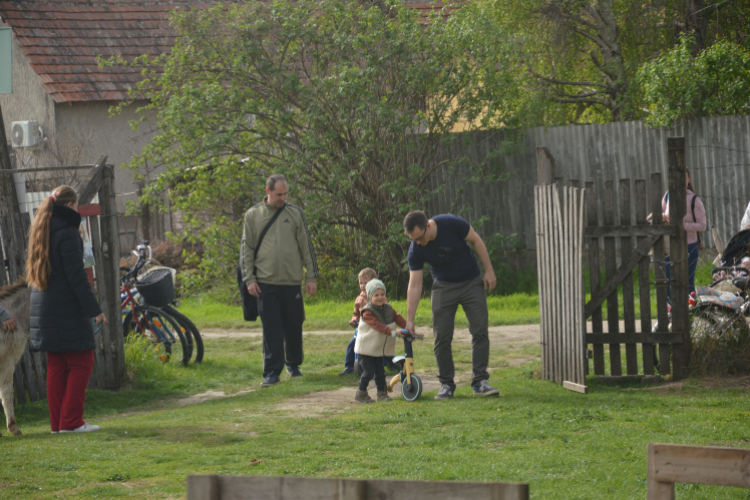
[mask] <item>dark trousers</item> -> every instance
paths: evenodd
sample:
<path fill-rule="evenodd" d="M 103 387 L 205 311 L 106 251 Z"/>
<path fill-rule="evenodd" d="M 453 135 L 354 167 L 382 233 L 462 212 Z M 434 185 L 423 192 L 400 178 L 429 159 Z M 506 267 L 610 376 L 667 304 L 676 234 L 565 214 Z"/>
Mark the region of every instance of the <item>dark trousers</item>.
<path fill-rule="evenodd" d="M 699 256 L 699 245 L 697 242 L 688 245 L 689 290 L 690 293 L 695 291 L 695 277 Z M 671 268 L 670 259 L 668 255 L 665 259 L 665 272 L 667 283 L 667 288 L 668 298 L 671 303 L 671 280 L 670 282 Z"/>
<path fill-rule="evenodd" d="M 84 425 L 83 415 L 86 390 L 92 371 L 94 363 L 94 350 L 64 353 L 48 352 L 47 373 L 47 394 L 51 428 L 52 431 L 67 430 L 73 430 Z"/>
<path fill-rule="evenodd" d="M 271 375 L 280 375 L 285 365 L 292 366 L 300 366 L 303 361 L 302 327 L 305 317 L 301 286 L 270 285 L 259 283 L 261 294 L 258 300 L 258 307 L 263 329 L 264 373 L 264 377 Z"/>
<path fill-rule="evenodd" d="M 476 386 L 483 380 L 490 378 L 487 369 L 489 358 L 488 309 L 484 283 L 480 276 L 475 279 L 459 283 L 435 282 L 432 288 L 431 298 L 432 304 L 434 343 L 434 353 L 438 369 L 438 378 L 441 384 L 448 385 L 455 389 L 454 377 L 455 369 L 452 354 L 452 342 L 454 333 L 455 317 L 458 305 L 462 306 L 467 318 L 472 339 L 472 386 Z"/>
<path fill-rule="evenodd" d="M 345 368 L 354 368 L 354 363 L 357 358 L 357 356 L 354 351 L 358 329 L 354 331 L 354 335 L 347 346 L 346 350 L 345 359 Z"/>
<path fill-rule="evenodd" d="M 362 369 L 362 373 L 359 384 L 359 391 L 366 391 L 369 384 L 372 379 L 375 378 L 376 386 L 378 391 L 382 392 L 386 390 L 385 371 L 384 366 L 383 357 L 375 357 L 359 354 L 358 357 L 359 362 Z"/>

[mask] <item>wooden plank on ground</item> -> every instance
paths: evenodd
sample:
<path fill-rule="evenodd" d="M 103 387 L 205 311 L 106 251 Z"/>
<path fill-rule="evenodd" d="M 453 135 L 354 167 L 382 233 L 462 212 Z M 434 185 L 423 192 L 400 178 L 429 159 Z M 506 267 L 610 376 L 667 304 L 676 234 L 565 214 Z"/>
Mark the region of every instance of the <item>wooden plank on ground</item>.
<path fill-rule="evenodd" d="M 652 326 L 650 284 L 649 268 L 650 264 L 650 260 L 648 256 L 642 256 L 638 264 L 639 297 L 640 311 L 640 327 L 642 333 L 647 333 L 651 331 Z M 642 224 L 646 223 L 648 206 L 646 181 L 638 178 L 635 182 L 635 202 L 636 224 Z M 644 374 L 649 375 L 654 375 L 654 346 L 651 342 L 642 344 L 642 359 Z M 642 241 L 642 238 L 636 238 L 636 245 Z"/>
<path fill-rule="evenodd" d="M 563 385 L 563 388 L 576 392 L 587 394 L 588 390 L 587 386 L 568 381 L 564 381 L 562 385 Z"/>
<path fill-rule="evenodd" d="M 588 240 L 588 257 L 591 297 L 595 296 L 599 294 L 601 287 L 601 272 L 599 238 L 593 238 Z M 587 227 L 593 227 L 598 226 L 598 219 L 597 196 L 596 185 L 592 180 L 586 183 L 586 201 Z M 593 357 L 594 373 L 597 375 L 605 375 L 604 349 L 603 345 L 593 345 Z M 584 312 L 584 321 L 590 316 L 592 324 L 592 333 L 603 333 L 603 323 L 601 305 L 592 310 L 589 314 L 585 309 Z"/>

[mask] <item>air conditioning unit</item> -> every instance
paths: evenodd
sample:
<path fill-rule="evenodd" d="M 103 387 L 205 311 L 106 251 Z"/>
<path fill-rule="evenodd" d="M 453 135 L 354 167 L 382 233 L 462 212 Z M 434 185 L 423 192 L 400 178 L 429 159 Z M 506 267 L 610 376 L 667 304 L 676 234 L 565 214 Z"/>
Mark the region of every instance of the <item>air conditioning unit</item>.
<path fill-rule="evenodd" d="M 37 121 L 18 121 L 12 122 L 11 131 L 12 144 L 14 148 L 31 148 L 42 144 L 43 134 L 42 130 Z"/>

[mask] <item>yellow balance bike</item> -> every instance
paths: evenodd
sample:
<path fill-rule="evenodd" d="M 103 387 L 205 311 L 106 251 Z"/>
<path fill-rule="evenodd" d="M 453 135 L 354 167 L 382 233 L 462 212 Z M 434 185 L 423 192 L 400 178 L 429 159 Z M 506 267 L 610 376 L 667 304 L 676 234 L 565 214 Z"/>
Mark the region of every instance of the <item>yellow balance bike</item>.
<path fill-rule="evenodd" d="M 405 356 L 397 356 L 393 358 L 393 364 L 399 369 L 400 373 L 394 376 L 390 381 L 388 385 L 388 392 L 393 392 L 396 384 L 401 381 L 401 391 L 404 398 L 408 401 L 415 401 L 421 396 L 423 389 L 422 380 L 414 373 L 414 366 L 412 342 L 416 337 L 422 339 L 423 335 L 418 334 L 414 338 L 407 330 L 401 329 L 400 335 L 392 333 L 393 336 L 402 336 L 404 340 L 404 344 Z"/>

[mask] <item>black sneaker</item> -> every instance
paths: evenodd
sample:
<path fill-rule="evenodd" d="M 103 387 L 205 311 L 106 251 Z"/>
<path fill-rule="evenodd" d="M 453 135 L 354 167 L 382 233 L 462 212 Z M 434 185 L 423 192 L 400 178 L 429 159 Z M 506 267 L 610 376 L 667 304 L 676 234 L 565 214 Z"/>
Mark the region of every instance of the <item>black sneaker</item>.
<path fill-rule="evenodd" d="M 476 396 L 484 396 L 499 395 L 499 390 L 496 389 L 490 386 L 486 380 L 482 380 L 479 384 L 473 387 L 473 394 Z"/>
<path fill-rule="evenodd" d="M 446 400 L 454 397 L 454 389 L 450 386 L 446 384 L 443 384 L 434 399 L 439 400 Z"/>
<path fill-rule="evenodd" d="M 263 387 L 269 387 L 277 384 L 281 381 L 280 380 L 279 376 L 271 374 L 272 375 L 268 375 L 261 383 L 260 386 Z"/>
<path fill-rule="evenodd" d="M 300 377 L 304 376 L 303 375 L 297 366 L 288 366 L 287 365 L 286 370 L 290 375 L 293 378 Z"/>
<path fill-rule="evenodd" d="M 346 368 L 337 375 L 341 376 L 352 375 L 354 374 L 354 368 L 352 367 L 345 367 Z"/>

